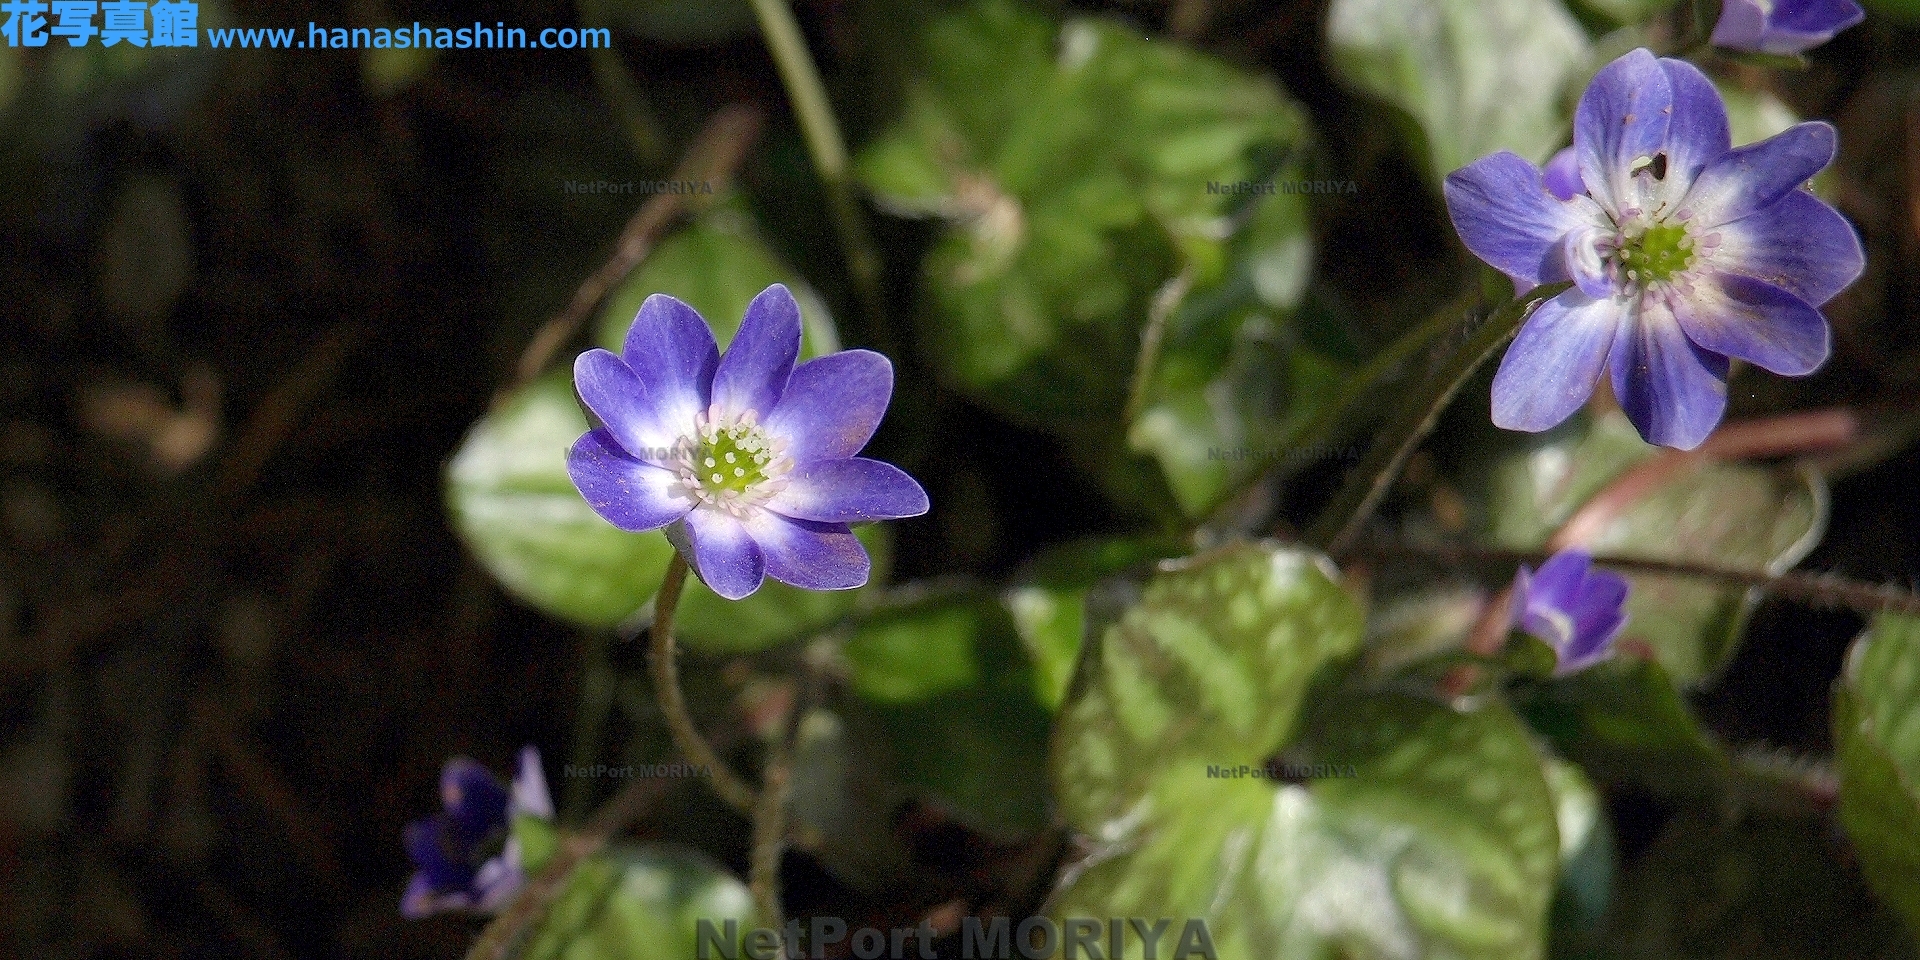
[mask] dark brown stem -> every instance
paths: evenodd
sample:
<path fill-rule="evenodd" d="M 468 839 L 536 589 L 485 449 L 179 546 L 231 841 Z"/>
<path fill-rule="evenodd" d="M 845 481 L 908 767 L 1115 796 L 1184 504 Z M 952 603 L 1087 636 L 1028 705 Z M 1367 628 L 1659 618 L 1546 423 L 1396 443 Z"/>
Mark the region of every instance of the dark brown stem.
<path fill-rule="evenodd" d="M 1685 577 L 1710 580 L 1757 589 L 1814 606 L 1847 608 L 1864 613 L 1889 612 L 1920 617 L 1920 596 L 1898 588 L 1865 583 L 1831 575 L 1800 573 L 1776 575 L 1709 564 L 1622 557 L 1594 556 L 1593 563 L 1632 573 Z M 1547 551 L 1518 551 L 1473 546 L 1382 542 L 1368 542 L 1361 551 L 1382 558 L 1414 557 L 1457 563 L 1479 563 L 1509 565 L 1542 563 L 1553 555 Z"/>
<path fill-rule="evenodd" d="M 707 194 L 654 193 L 625 226 L 613 256 L 582 283 L 568 305 L 540 328 L 523 352 L 517 367 L 515 386 L 523 385 L 539 375 L 561 347 L 568 343 L 608 293 L 648 256 L 657 242 L 681 215 L 696 208 Z M 721 109 L 709 120 L 672 175 L 674 180 L 704 182 L 731 180 L 758 135 L 764 119 L 758 109 L 742 105 L 730 105 Z"/>
<path fill-rule="evenodd" d="M 756 793 L 718 756 L 693 722 L 679 683 L 672 621 L 689 571 L 686 560 L 676 551 L 671 560 L 657 595 L 651 632 L 652 649 L 651 666 L 657 700 L 676 745 L 692 764 L 705 769 L 716 792 L 730 805 L 745 815 L 753 816 L 756 808 Z"/>

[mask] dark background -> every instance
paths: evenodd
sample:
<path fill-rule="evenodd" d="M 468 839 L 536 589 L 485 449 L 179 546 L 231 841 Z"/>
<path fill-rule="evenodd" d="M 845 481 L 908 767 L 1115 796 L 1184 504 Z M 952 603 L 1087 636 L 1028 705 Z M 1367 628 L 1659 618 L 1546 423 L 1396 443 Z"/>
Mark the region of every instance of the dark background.
<path fill-rule="evenodd" d="M 665 178 L 629 145 L 583 54 L 555 51 L 446 51 L 408 87 L 372 93 L 355 52 L 207 50 L 200 50 L 135 61 L 47 49 L 18 56 L 20 85 L 0 135 L 6 181 L 0 196 L 0 888 L 0 954 L 33 958 L 457 957 L 478 925 L 465 917 L 403 922 L 396 905 L 410 868 L 398 842 L 403 823 L 437 810 L 436 773 L 446 757 L 464 752 L 504 773 L 520 744 L 543 745 L 551 777 L 573 734 L 582 636 L 507 599 L 451 534 L 442 501 L 442 465 L 502 385 L 530 334 L 604 258 L 639 197 L 565 194 L 561 182 Z M 1775 87 L 1803 116 L 1832 118 L 1843 130 L 1835 199 L 1868 242 L 1868 275 L 1827 309 L 1836 329 L 1836 359 L 1818 376 L 1749 402 L 1768 408 L 1848 403 L 1892 419 L 1915 414 L 1920 372 L 1912 315 L 1920 199 L 1920 37 L 1874 21 L 1845 35 Z M 1321 284 L 1340 290 L 1369 347 L 1426 306 L 1426 278 L 1462 267 L 1439 207 L 1373 107 L 1336 88 L 1321 58 L 1322 3 L 1219 3 L 1204 47 L 1274 72 L 1313 115 L 1327 175 L 1366 183 L 1359 195 L 1319 198 Z M 913 467 L 932 492 L 935 513 L 900 525 L 899 575 L 1005 573 L 1041 545 L 1127 525 L 1048 445 L 951 396 L 941 396 L 937 443 Z M 827 216 L 770 61 L 752 33 L 695 44 L 621 30 L 617 53 L 662 117 L 669 163 L 705 117 L 727 101 L 760 103 L 772 121 L 741 179 L 770 236 L 847 317 L 855 316 Z M 1731 673 L 1700 699 L 1706 717 L 1728 741 L 1817 754 L 1827 748 L 1827 691 L 1858 617 L 1769 602 Z M 1911 586 L 1920 575 L 1920 456 L 1910 450 L 1836 481 L 1831 531 L 1807 567 Z M 797 5 L 853 143 L 885 118 L 890 100 L 857 65 L 892 39 L 857 4 L 817 0 Z M 580 22 L 565 3 L 393 5 L 386 20 L 562 26 Z M 686 787 L 641 833 L 684 835 L 738 864 L 740 830 L 695 788 Z M 899 825 L 932 873 L 966 885 L 970 858 L 1012 855 L 906 811 Z M 231 23 L 271 26 L 368 23 L 362 6 L 258 2 L 237 5 Z M 893 307 L 906 311 L 922 229 L 876 216 Z M 1612 797 L 1628 858 L 1651 840 L 1671 812 L 1647 797 Z M 981 497 L 1000 522 L 983 534 L 939 507 Z M 804 863 L 788 864 L 795 898 L 839 896 Z M 925 903 L 840 905 L 911 925 Z M 1158 5 L 1109 8 L 1153 30 L 1165 15 Z M 881 456 L 904 445 L 896 423 L 878 441 Z"/>

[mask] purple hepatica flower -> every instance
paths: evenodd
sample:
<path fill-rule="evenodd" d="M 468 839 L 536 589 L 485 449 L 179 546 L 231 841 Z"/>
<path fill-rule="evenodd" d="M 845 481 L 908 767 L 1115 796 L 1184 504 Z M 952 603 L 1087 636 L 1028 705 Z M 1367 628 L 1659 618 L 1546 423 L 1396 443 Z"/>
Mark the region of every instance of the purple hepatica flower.
<path fill-rule="evenodd" d="M 1727 49 L 1781 55 L 1797 55 L 1825 43 L 1839 32 L 1864 20 L 1864 10 L 1852 0 L 1726 0 L 1711 37 L 1713 45 Z"/>
<path fill-rule="evenodd" d="M 1818 308 L 1859 276 L 1865 262 L 1859 240 L 1844 218 L 1800 186 L 1832 161 L 1836 132 L 1824 122 L 1803 123 L 1759 143 L 1732 150 L 1725 108 L 1711 82 L 1692 65 L 1638 49 L 1615 60 L 1594 77 L 1576 112 L 1573 150 L 1579 179 L 1571 180 L 1563 160 L 1551 176 L 1509 151 L 1488 156 L 1448 176 L 1444 190 L 1454 225 L 1468 248 L 1524 288 L 1571 279 L 1576 285 L 1541 306 L 1525 323 L 1500 365 L 1493 387 L 1493 421 L 1503 428 L 1538 432 L 1559 424 L 1587 399 L 1605 366 L 1622 407 L 1646 440 L 1690 450 L 1710 433 L 1724 413 L 1729 356 L 1785 376 L 1810 374 L 1829 356 L 1831 331 Z"/>
<path fill-rule="evenodd" d="M 845 351 L 794 366 L 802 340 L 799 308 L 786 288 L 776 283 L 754 298 L 724 358 L 703 318 L 684 302 L 657 293 L 644 301 L 619 355 L 597 348 L 581 355 L 574 366 L 579 396 L 603 424 L 576 441 L 567 458 L 570 475 L 587 502 L 616 528 L 638 532 L 666 527 L 666 535 L 708 586 L 726 599 L 741 599 L 757 590 L 765 576 L 809 590 L 848 589 L 867 583 L 871 561 L 848 524 L 921 515 L 930 507 L 925 492 L 910 476 L 889 464 L 856 456 L 878 426 L 892 393 L 892 367 L 883 355 L 863 350 Z"/>
<path fill-rule="evenodd" d="M 444 813 L 407 825 L 404 844 L 417 869 L 402 899 L 401 914 L 414 919 L 445 911 L 495 912 L 524 885 L 525 875 L 517 843 L 509 834 L 514 816 L 525 814 L 550 820 L 555 816 L 536 747 L 524 747 L 519 758 L 520 768 L 510 788 L 502 785 L 484 766 L 462 756 L 446 763 L 440 779 Z"/>
<path fill-rule="evenodd" d="M 1555 650 L 1557 658 L 1556 676 L 1577 672 L 1610 655 L 1612 643 L 1625 625 L 1624 605 L 1629 583 L 1619 574 L 1591 568 L 1591 557 L 1583 551 L 1571 549 L 1555 554 L 1535 573 L 1523 564 L 1516 575 L 1512 592 L 1511 625 L 1542 640 Z"/>

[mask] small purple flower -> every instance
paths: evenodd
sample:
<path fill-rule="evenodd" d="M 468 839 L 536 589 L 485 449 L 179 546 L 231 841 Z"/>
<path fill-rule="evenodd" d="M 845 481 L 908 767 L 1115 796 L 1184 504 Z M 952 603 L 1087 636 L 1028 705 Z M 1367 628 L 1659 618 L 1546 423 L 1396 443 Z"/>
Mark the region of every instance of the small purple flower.
<path fill-rule="evenodd" d="M 405 848 L 417 868 L 402 899 L 401 914 L 413 920 L 443 911 L 496 912 L 526 883 L 517 842 L 509 835 L 514 817 L 524 814 L 550 820 L 555 816 L 536 747 L 522 749 L 517 773 L 509 790 L 483 766 L 462 756 L 449 761 L 442 770 L 441 789 L 444 813 L 408 824 L 404 837 Z"/>
<path fill-rule="evenodd" d="M 1838 33 L 1861 22 L 1866 13 L 1854 0 L 1725 0 L 1720 17 L 1710 38 L 1715 46 L 1735 50 L 1781 55 L 1797 55 L 1825 43 Z"/>
<path fill-rule="evenodd" d="M 1493 386 L 1493 421 L 1503 428 L 1538 432 L 1559 424 L 1588 399 L 1604 367 L 1623 409 L 1648 442 L 1692 450 L 1714 429 L 1724 412 L 1729 357 L 1790 377 L 1811 373 L 1831 351 L 1829 326 L 1818 308 L 1855 280 L 1865 265 L 1860 242 L 1846 219 L 1800 186 L 1831 162 L 1836 149 L 1834 128 L 1822 122 L 1803 123 L 1764 141 L 1733 150 L 1724 105 L 1710 81 L 1692 65 L 1637 49 L 1612 62 L 1593 79 L 1576 111 L 1572 159 L 1557 156 L 1546 172 L 1510 152 L 1495 153 L 1447 176 L 1445 198 L 1458 233 L 1471 252 L 1511 277 L 1520 290 L 1571 279 L 1576 285 L 1536 309 L 1504 356 Z"/>
<path fill-rule="evenodd" d="M 1580 671 L 1611 654 L 1612 643 L 1626 624 L 1624 605 L 1628 592 L 1628 581 L 1618 574 L 1592 568 L 1590 555 L 1575 548 L 1556 553 L 1536 573 L 1523 564 L 1515 576 L 1510 617 L 1511 626 L 1537 637 L 1554 649 L 1557 657 L 1556 677 Z"/>
<path fill-rule="evenodd" d="M 705 320 L 687 304 L 666 295 L 651 295 L 639 310 L 620 355 L 596 348 L 581 355 L 575 365 L 575 384 L 582 400 L 604 426 L 584 434 L 567 455 L 574 484 L 596 512 L 620 529 L 637 532 L 665 527 L 666 535 L 710 589 L 729 600 L 755 592 L 766 577 L 810 590 L 850 589 L 867 583 L 871 561 L 849 523 L 918 516 L 930 507 L 919 483 L 889 464 L 856 456 L 874 432 L 891 398 L 893 369 L 885 356 L 866 350 L 848 350 L 794 366 L 802 342 L 799 308 L 785 286 L 774 284 L 754 298 L 724 358 Z"/>

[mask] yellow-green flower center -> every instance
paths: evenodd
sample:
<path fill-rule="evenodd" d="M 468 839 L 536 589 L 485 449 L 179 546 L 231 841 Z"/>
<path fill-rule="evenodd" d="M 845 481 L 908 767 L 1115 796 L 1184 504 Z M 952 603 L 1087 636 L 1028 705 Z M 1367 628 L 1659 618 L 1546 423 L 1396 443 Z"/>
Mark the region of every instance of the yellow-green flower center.
<path fill-rule="evenodd" d="M 1678 223 L 1662 222 L 1649 227 L 1639 234 L 1625 236 L 1616 254 L 1620 266 L 1629 281 L 1642 284 L 1666 282 L 1689 268 L 1694 258 L 1694 244 L 1684 225 Z"/>
<path fill-rule="evenodd" d="M 700 503 L 741 517 L 763 504 L 786 485 L 785 475 L 793 469 L 793 460 L 785 455 L 785 441 L 766 432 L 752 411 L 738 417 L 702 416 L 697 418 L 695 433 L 678 444 L 674 467 L 682 491 Z"/>

